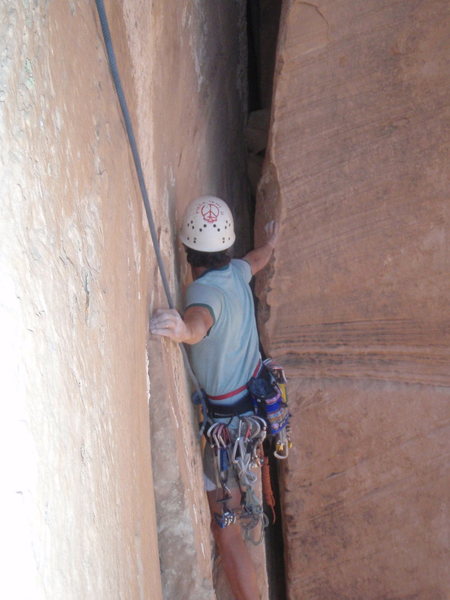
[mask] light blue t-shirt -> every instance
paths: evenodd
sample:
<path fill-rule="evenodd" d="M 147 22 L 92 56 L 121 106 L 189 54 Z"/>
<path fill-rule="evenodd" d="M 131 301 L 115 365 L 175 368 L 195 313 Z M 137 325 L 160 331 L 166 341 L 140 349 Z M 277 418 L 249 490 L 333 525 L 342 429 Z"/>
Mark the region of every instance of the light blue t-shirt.
<path fill-rule="evenodd" d="M 186 308 L 195 305 L 205 306 L 209 309 L 215 321 L 206 337 L 196 344 L 190 346 L 190 355 L 193 369 L 203 389 L 211 396 L 218 396 L 237 389 L 247 383 L 252 376 L 260 359 L 259 342 L 254 311 L 253 297 L 249 284 L 252 276 L 250 266 L 246 261 L 234 259 L 226 267 L 207 271 L 188 287 L 186 295 Z M 231 404 L 244 395 L 245 391 L 228 399 L 217 401 L 221 404 Z"/>

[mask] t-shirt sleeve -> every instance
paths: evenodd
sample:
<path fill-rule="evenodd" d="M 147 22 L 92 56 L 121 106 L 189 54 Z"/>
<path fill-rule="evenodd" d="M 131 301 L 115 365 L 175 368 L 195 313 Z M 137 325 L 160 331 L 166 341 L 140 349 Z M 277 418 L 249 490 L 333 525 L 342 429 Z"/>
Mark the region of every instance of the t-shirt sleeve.
<path fill-rule="evenodd" d="M 220 316 L 222 308 L 222 294 L 218 289 L 211 286 L 206 285 L 194 282 L 188 288 L 186 293 L 185 310 L 192 306 L 203 306 L 209 310 L 215 323 Z"/>
<path fill-rule="evenodd" d="M 246 283 L 250 283 L 250 282 L 252 278 L 252 273 L 250 264 L 246 261 L 242 259 L 233 259 L 233 265 L 238 269 L 241 274 L 241 275 Z"/>

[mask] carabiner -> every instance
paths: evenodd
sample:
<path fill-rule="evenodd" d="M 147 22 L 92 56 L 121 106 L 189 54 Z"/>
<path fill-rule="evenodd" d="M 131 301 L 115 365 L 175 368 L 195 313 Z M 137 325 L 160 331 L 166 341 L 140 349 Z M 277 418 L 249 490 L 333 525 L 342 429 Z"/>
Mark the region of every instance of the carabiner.
<path fill-rule="evenodd" d="M 289 454 L 289 443 L 287 442 L 277 442 L 276 444 L 276 448 L 274 452 L 274 456 L 279 459 L 283 460 L 287 458 Z"/>

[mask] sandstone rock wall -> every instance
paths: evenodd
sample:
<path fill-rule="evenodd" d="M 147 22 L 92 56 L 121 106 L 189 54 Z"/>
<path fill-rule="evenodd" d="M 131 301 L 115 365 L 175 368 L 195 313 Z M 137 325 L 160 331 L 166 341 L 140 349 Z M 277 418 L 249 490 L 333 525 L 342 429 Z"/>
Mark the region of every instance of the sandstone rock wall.
<path fill-rule="evenodd" d="M 128 151 L 92 2 L 3 2 L 0 9 L 1 255 L 2 488 L 2 566 L 1 597 L 23 599 L 162 598 L 153 490 L 148 411 L 149 385 L 146 348 L 147 298 L 150 264 L 147 234 Z"/>
<path fill-rule="evenodd" d="M 295 447 L 282 472 L 283 502 L 289 598 L 302 600 L 415 598 L 422 600 L 444 600 L 450 596 L 449 571 L 450 407 L 449 314 L 449 181 L 450 7 L 445 0 L 385 3 L 323 0 L 313 3 L 290 0 L 284 3 L 278 50 L 269 150 L 259 191 L 257 232 L 268 216 L 281 218 L 283 235 L 272 266 L 257 284 L 262 298 L 260 321 L 266 350 L 286 365 L 290 381 Z"/>
<path fill-rule="evenodd" d="M 4 495 L 1 550 L 4 577 L 0 585 L 2 597 L 68 599 L 231 598 L 219 566 L 216 570 L 217 595 L 212 586 L 213 554 L 201 469 L 197 426 L 179 348 L 170 342 L 148 338 L 148 312 L 166 304 L 151 246 L 134 170 L 108 66 L 94 2 L 4 2 L 0 9 L 0 157 L 1 221 L 0 292 L 2 399 L 1 448 Z M 152 2 L 128 0 L 124 2 L 105 2 L 123 85 L 131 112 L 171 288 L 178 307 L 188 275 L 176 238 L 177 221 L 186 204 L 199 193 L 219 193 L 233 205 L 242 235 L 248 227 L 246 166 L 243 134 L 246 106 L 246 77 L 245 2 Z M 263 598 L 267 596 L 263 550 L 256 551 Z"/>

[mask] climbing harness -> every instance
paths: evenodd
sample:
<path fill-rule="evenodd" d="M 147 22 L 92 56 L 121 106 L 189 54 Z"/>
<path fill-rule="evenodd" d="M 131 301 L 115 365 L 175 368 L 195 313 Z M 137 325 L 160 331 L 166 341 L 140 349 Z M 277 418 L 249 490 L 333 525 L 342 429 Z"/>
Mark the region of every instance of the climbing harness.
<path fill-rule="evenodd" d="M 217 524 L 223 528 L 239 521 L 244 530 L 246 539 L 255 544 L 262 542 L 264 530 L 269 521 L 255 493 L 255 485 L 257 481 L 255 470 L 262 468 L 263 494 L 267 505 L 272 511 L 273 522 L 275 521 L 274 498 L 270 480 L 269 461 L 266 450 L 272 446 L 274 458 L 283 460 L 287 458 L 291 447 L 286 378 L 283 369 L 269 358 L 259 365 L 246 387 L 249 393 L 231 406 L 211 402 L 209 397 L 203 392 L 194 394 L 194 402 L 203 406 L 203 421 L 201 428 L 215 456 L 217 488 L 222 488 L 222 497 L 218 501 L 222 506 L 222 512 L 214 515 Z M 230 475 L 236 479 L 241 493 L 241 504 L 239 512 L 230 509 L 228 503 L 231 497 Z M 259 523 L 261 527 L 261 535 L 256 540 L 252 537 L 252 533 Z M 221 396 L 228 399 L 235 392 Z"/>
<path fill-rule="evenodd" d="M 245 384 L 234 390 L 228 392 L 224 394 L 214 396 L 208 395 L 209 400 L 222 400 L 230 398 L 242 392 L 247 388 L 247 384 Z M 260 370 L 261 366 L 261 361 L 259 360 L 257 365 L 253 372 L 252 377 L 256 377 Z"/>

